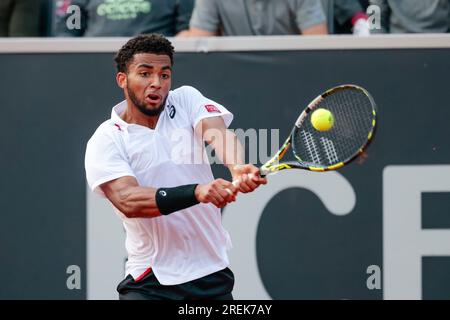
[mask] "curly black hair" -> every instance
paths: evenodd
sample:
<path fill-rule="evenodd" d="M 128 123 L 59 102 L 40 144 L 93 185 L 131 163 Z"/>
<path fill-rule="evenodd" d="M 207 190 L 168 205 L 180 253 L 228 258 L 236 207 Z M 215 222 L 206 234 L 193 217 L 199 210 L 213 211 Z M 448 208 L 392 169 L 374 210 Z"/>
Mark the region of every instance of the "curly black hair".
<path fill-rule="evenodd" d="M 140 35 L 133 38 L 128 41 L 118 52 L 115 58 L 116 65 L 118 72 L 122 72 L 126 73 L 128 65 L 133 59 L 134 55 L 140 53 L 151 53 L 161 55 L 166 55 L 170 57 L 171 63 L 173 66 L 173 60 L 174 48 L 171 43 L 167 38 L 162 35 L 158 34 L 151 34 L 147 35 Z"/>

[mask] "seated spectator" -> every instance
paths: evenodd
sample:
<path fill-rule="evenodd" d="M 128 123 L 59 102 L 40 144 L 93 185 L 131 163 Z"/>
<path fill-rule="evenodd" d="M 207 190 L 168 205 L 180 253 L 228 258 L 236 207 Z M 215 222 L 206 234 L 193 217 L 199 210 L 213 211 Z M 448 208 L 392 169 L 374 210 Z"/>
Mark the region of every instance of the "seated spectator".
<path fill-rule="evenodd" d="M 328 17 L 328 29 L 329 33 L 338 34 L 353 34 L 357 36 L 369 36 L 370 34 L 368 19 L 366 12 L 368 5 L 368 0 L 322 0 L 323 5 Z"/>
<path fill-rule="evenodd" d="M 56 4 L 55 32 L 55 36 L 69 36 L 100 37 L 118 36 L 129 37 L 139 34 L 152 33 L 158 33 L 167 36 L 175 36 L 179 31 L 187 29 L 191 15 L 195 0 L 131 0 L 127 1 L 119 0 L 58 0 Z M 70 29 L 67 24 L 68 20 L 72 21 L 74 12 L 69 6 L 76 5 L 80 10 L 81 17 L 80 22 L 80 28 Z"/>
<path fill-rule="evenodd" d="M 181 33 L 180 36 L 216 36 L 220 35 L 229 36 L 272 35 L 286 35 L 293 34 L 314 35 L 327 34 L 326 18 L 320 1 L 314 0 L 249 0 L 245 1 L 239 0 L 197 0 L 191 17 L 189 30 Z"/>
<path fill-rule="evenodd" d="M 370 0 L 371 5 L 378 5 L 381 10 L 381 30 L 372 30 L 376 33 L 445 33 L 449 31 L 450 4 L 450 0 Z"/>
<path fill-rule="evenodd" d="M 43 35 L 43 17 L 43 11 L 42 13 L 43 5 L 45 4 L 43 0 L 0 0 L 0 37 L 37 37 Z"/>

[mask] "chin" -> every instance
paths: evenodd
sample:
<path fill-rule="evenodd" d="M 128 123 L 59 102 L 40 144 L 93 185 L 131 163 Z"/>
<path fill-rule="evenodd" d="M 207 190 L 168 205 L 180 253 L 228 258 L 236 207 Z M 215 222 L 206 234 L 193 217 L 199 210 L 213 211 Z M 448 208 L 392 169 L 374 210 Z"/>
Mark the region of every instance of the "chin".
<path fill-rule="evenodd" d="M 139 109 L 141 112 L 148 116 L 158 116 L 163 110 L 163 106 L 165 106 L 161 104 L 157 106 L 153 105 L 146 105 L 144 109 L 140 108 Z"/>
<path fill-rule="evenodd" d="M 162 106 L 160 105 L 156 106 L 151 106 L 146 108 L 146 111 L 149 112 L 157 112 L 161 110 L 162 110 Z"/>
<path fill-rule="evenodd" d="M 150 111 L 154 111 L 159 109 L 163 106 L 161 104 L 157 105 L 152 104 L 148 104 L 146 108 L 146 109 Z"/>

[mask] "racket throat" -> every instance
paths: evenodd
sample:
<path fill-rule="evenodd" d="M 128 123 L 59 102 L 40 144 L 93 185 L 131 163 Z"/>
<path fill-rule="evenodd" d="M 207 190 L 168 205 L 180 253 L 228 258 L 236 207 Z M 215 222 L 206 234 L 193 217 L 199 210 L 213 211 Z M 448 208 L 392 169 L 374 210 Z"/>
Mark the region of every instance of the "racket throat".
<path fill-rule="evenodd" d="M 270 174 L 271 172 L 271 171 L 263 166 L 263 167 L 260 168 L 260 176 L 263 177 L 264 177 Z"/>

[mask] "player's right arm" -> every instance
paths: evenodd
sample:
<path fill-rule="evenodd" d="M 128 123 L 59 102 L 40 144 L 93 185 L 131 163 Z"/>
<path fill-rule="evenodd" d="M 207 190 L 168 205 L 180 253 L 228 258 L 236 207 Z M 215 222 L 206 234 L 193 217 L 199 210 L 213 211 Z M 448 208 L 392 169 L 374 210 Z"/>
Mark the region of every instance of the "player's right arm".
<path fill-rule="evenodd" d="M 217 179 L 205 184 L 195 184 L 175 186 L 162 186 L 157 188 L 150 186 L 141 186 L 138 181 L 131 167 L 121 139 L 122 131 L 118 130 L 114 124 L 106 121 L 97 130 L 87 144 L 85 159 L 86 177 L 91 190 L 103 195 L 119 210 L 126 216 L 130 218 L 151 218 L 165 215 L 191 207 L 199 203 L 211 203 L 220 209 L 231 201 L 235 201 L 237 191 L 231 182 L 221 179 Z"/>
<path fill-rule="evenodd" d="M 139 186 L 136 178 L 130 176 L 126 176 L 105 183 L 99 186 L 105 195 L 117 209 L 121 211 L 127 218 L 150 218 L 157 217 L 162 215 L 158 206 L 156 196 L 157 188 Z M 222 179 L 217 179 L 207 184 L 200 184 L 196 186 L 193 195 L 199 203 L 211 203 L 220 209 L 228 203 L 236 200 L 237 188 L 231 183 Z M 227 189 L 231 190 L 232 194 L 225 190 Z"/>
<path fill-rule="evenodd" d="M 156 203 L 155 195 L 157 189 L 149 187 L 140 187 L 135 177 L 125 176 L 105 183 L 100 186 L 101 189 L 105 195 L 116 208 L 129 218 L 149 218 L 161 216 L 161 214 Z"/>

